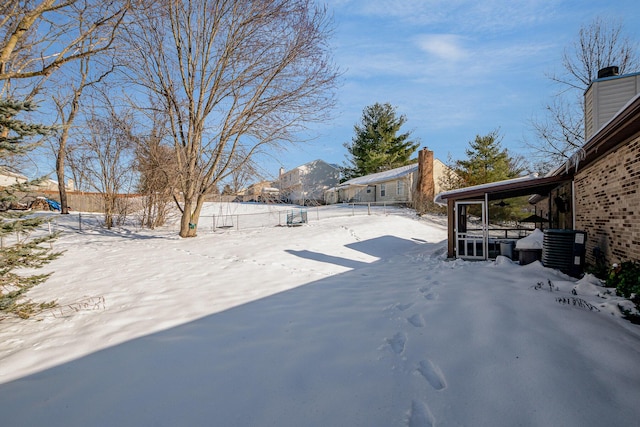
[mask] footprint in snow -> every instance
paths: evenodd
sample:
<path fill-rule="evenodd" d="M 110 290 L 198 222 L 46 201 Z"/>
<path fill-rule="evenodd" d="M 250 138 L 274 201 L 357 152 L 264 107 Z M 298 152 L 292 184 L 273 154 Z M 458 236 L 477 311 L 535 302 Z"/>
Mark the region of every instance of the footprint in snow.
<path fill-rule="evenodd" d="M 415 327 L 423 327 L 425 324 L 424 319 L 422 315 L 418 313 L 411 316 L 407 318 L 408 322 Z"/>
<path fill-rule="evenodd" d="M 433 300 L 437 299 L 438 295 L 437 293 L 433 292 L 431 292 L 431 287 L 425 286 L 420 288 L 419 289 L 419 290 L 424 296 L 427 300 Z"/>
<path fill-rule="evenodd" d="M 386 340 L 389 345 L 395 354 L 402 354 L 405 348 L 406 340 L 406 336 L 403 332 L 398 332 L 391 338 L 387 338 Z"/>
<path fill-rule="evenodd" d="M 405 311 L 406 310 L 412 306 L 413 306 L 413 303 L 407 303 L 403 304 L 399 303 L 395 305 L 396 308 L 401 311 Z"/>
<path fill-rule="evenodd" d="M 435 425 L 435 421 L 428 407 L 425 403 L 413 400 L 412 403 L 408 419 L 408 427 L 432 427 Z"/>
<path fill-rule="evenodd" d="M 442 373 L 438 367 L 431 362 L 431 360 L 427 359 L 420 362 L 419 363 L 417 370 L 427 381 L 433 389 L 437 390 L 441 390 L 446 388 L 446 382 L 444 377 Z"/>

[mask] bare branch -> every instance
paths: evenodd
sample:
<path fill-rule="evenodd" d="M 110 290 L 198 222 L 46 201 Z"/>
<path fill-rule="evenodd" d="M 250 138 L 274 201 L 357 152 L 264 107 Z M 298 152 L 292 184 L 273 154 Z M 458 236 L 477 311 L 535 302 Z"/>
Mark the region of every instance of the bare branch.
<path fill-rule="evenodd" d="M 0 81 L 47 76 L 65 64 L 109 49 L 114 39 L 114 35 L 130 7 L 129 2 L 105 1 L 88 2 L 84 0 L 69 0 L 57 3 L 57 0 L 44 0 L 34 6 L 29 1 L 14 1 L 10 13 L 1 21 L 0 34 L 4 41 L 0 47 Z M 75 25 L 79 15 L 82 20 L 91 19 L 90 25 L 81 28 Z M 85 43 L 90 39 L 92 43 Z"/>
<path fill-rule="evenodd" d="M 156 102 L 167 111 L 169 132 L 173 139 L 184 215 L 180 233 L 184 237 L 195 235 L 195 225 L 206 193 L 213 190 L 219 182 L 262 150 L 282 143 L 295 141 L 297 132 L 304 127 L 306 122 L 322 119 L 333 104 L 332 92 L 338 75 L 329 60 L 326 39 L 330 32 L 326 10 L 317 8 L 312 0 L 235 0 L 171 1 L 167 0 L 137 16 L 138 27 L 130 27 L 127 35 L 133 52 L 130 71 L 132 79 L 146 89 Z"/>
<path fill-rule="evenodd" d="M 550 103 L 545 106 L 545 116 L 541 119 L 536 118 L 531 121 L 531 127 L 538 140 L 525 142 L 537 157 L 547 162 L 551 160 L 559 165 L 585 143 L 583 126 L 584 106 L 582 97 L 584 92 L 597 76 L 599 70 L 609 66 L 618 66 L 621 73 L 638 70 L 640 62 L 637 51 L 637 45 L 624 35 L 624 28 L 621 22 L 609 21 L 597 16 L 590 24 L 581 28 L 574 43 L 564 51 L 562 58 L 563 73 L 549 75 L 550 79 L 559 85 L 559 92 Z"/>

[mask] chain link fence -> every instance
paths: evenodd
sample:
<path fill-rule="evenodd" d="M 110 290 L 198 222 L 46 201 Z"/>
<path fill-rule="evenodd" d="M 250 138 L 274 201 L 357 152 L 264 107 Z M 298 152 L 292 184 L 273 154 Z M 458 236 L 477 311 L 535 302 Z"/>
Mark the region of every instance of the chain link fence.
<path fill-rule="evenodd" d="M 198 233 L 210 233 L 271 227 L 296 226 L 331 218 L 350 216 L 385 215 L 392 214 L 405 215 L 411 212 L 405 205 L 385 203 L 348 203 L 320 206 L 271 205 L 252 203 L 212 202 L 206 204 L 198 223 Z M 31 233 L 32 237 L 46 233 L 101 233 L 107 231 L 104 214 L 97 213 L 74 212 L 64 215 L 48 212 L 39 212 L 34 215 L 46 216 L 46 220 L 39 229 Z M 143 230 L 141 218 L 134 214 L 130 214 L 120 219 L 110 230 L 117 232 L 118 230 L 139 231 Z M 166 225 L 156 229 L 162 231 L 179 232 L 179 212 L 174 212 L 169 218 Z M 0 237 L 2 247 L 15 244 L 20 236 L 7 235 Z"/>
<path fill-rule="evenodd" d="M 247 212 L 227 213 L 221 212 L 217 214 L 201 215 L 197 230 L 213 232 L 230 229 L 240 230 L 245 229 L 284 226 L 294 226 L 329 218 L 349 216 L 356 216 L 397 214 L 409 212 L 404 205 L 386 203 L 349 203 L 320 206 L 308 206 L 276 205 L 270 206 L 268 210 L 261 212 Z"/>

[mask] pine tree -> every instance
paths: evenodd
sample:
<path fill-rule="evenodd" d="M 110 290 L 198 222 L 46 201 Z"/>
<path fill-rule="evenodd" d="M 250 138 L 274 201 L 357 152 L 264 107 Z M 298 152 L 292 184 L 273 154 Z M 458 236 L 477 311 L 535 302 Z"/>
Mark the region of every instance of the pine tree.
<path fill-rule="evenodd" d="M 27 268 L 40 268 L 60 255 L 43 246 L 45 242 L 50 242 L 58 236 L 48 234 L 32 238 L 29 236 L 40 227 L 45 220 L 43 217 L 36 217 L 19 212 L 13 212 L 7 209 L 17 197 L 17 193 L 27 190 L 30 183 L 18 183 L 5 188 L 0 188 L 0 204 L 4 207 L 0 213 L 0 238 L 3 242 L 0 246 L 0 320 L 4 315 L 11 314 L 26 318 L 41 310 L 54 306 L 55 302 L 36 303 L 26 298 L 25 294 L 30 289 L 46 280 L 50 274 L 32 275 L 18 274 L 16 270 Z M 32 103 L 0 98 L 0 166 L 13 156 L 25 153 L 34 148 L 38 143 L 29 143 L 26 139 L 38 135 L 44 135 L 50 132 L 51 128 L 36 124 L 31 124 L 15 118 L 23 112 L 33 111 Z"/>
<path fill-rule="evenodd" d="M 517 162 L 511 157 L 506 149 L 502 149 L 501 144 L 501 138 L 498 131 L 494 131 L 484 136 L 477 135 L 474 141 L 469 142 L 470 148 L 466 149 L 467 160 L 459 160 L 455 162 L 455 170 L 465 187 L 499 181 L 517 177 L 522 172 L 521 168 L 517 166 Z"/>
<path fill-rule="evenodd" d="M 351 165 L 343 167 L 343 175 L 345 180 L 391 169 L 409 164 L 412 156 L 419 146 L 418 142 L 410 140 L 410 131 L 397 135 L 407 118 L 403 115 L 397 116 L 395 108 L 388 103 L 382 104 L 377 103 L 364 109 L 360 123 L 354 126 L 355 134 L 351 143 L 343 144 L 351 156 L 349 160 Z"/>
<path fill-rule="evenodd" d="M 510 156 L 508 150 L 501 147 L 501 136 L 497 130 L 483 136 L 477 135 L 474 141 L 469 142 L 470 147 L 466 150 L 467 160 L 456 160 L 454 167 L 456 174 L 460 179 L 460 186 L 465 187 L 505 180 L 518 177 L 524 171 L 521 158 Z M 523 216 L 524 208 L 527 204 L 527 197 L 511 199 L 507 202 L 502 201 L 495 204 L 489 209 L 490 219 L 495 221 L 500 220 L 516 220 Z"/>

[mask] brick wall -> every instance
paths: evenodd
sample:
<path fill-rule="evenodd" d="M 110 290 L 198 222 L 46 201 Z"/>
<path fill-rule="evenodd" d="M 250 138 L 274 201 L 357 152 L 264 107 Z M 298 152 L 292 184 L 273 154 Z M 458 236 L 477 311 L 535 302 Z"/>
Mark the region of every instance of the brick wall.
<path fill-rule="evenodd" d="M 426 148 L 424 148 L 419 152 L 418 161 L 418 174 L 416 186 L 416 190 L 428 200 L 433 200 L 435 195 L 434 164 L 434 153 Z"/>
<path fill-rule="evenodd" d="M 594 248 L 598 248 L 604 256 L 604 261 L 608 264 L 630 260 L 640 260 L 640 135 L 588 166 L 583 170 L 579 170 L 575 177 L 576 209 L 576 229 L 587 231 L 587 264 L 595 264 Z"/>

